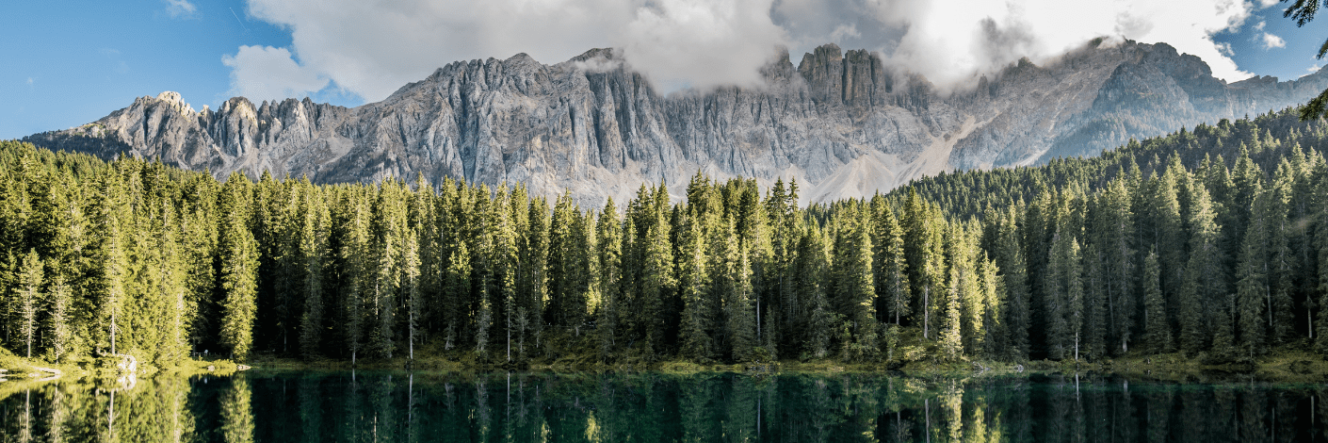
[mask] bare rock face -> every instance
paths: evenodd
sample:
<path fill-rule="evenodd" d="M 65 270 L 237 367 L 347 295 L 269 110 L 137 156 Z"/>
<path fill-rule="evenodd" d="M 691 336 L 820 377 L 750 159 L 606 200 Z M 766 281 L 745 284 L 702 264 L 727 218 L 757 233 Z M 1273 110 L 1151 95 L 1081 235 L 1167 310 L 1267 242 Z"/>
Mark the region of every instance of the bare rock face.
<path fill-rule="evenodd" d="M 1324 71 L 1286 83 L 1267 76 L 1229 84 L 1214 78 L 1204 62 L 1164 44 L 1125 43 L 1108 47 L 1096 42 L 1040 67 L 1024 59 L 972 87 L 944 93 L 919 76 L 886 66 L 876 54 L 826 45 L 803 57 L 796 69 L 786 54 L 763 69 L 765 87 L 659 93 L 612 50 L 596 49 L 560 64 L 544 65 L 527 56 L 451 63 L 421 81 L 406 85 L 382 102 L 348 108 L 292 99 L 254 104 L 241 96 L 226 101 L 216 110 L 195 111 L 174 92 L 144 98 L 92 124 L 26 137 L 37 146 L 93 153 L 106 158 L 125 153 L 195 170 L 207 169 L 221 179 L 237 170 L 255 178 L 264 171 L 327 183 L 423 177 L 436 183 L 447 177 L 494 186 L 504 181 L 525 183 L 535 194 L 554 195 L 569 191 L 583 205 L 601 205 L 607 196 L 625 202 L 643 182 L 684 183 L 699 170 L 719 178 L 750 176 L 767 185 L 779 178 L 798 180 L 804 202 L 866 196 L 893 188 L 918 177 L 944 171 L 1034 164 L 1058 156 L 1090 156 L 1137 138 L 1159 135 L 1187 126 L 1265 112 L 1299 104 L 1328 86 Z"/>

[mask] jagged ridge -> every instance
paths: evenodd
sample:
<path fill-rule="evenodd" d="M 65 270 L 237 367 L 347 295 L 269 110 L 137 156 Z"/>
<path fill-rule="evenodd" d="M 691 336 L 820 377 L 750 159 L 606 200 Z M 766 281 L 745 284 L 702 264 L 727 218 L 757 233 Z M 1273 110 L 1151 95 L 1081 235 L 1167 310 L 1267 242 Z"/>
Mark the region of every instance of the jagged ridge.
<path fill-rule="evenodd" d="M 1042 66 L 1023 60 L 965 90 L 944 94 L 923 78 L 889 67 L 871 52 L 825 45 L 804 56 L 795 69 L 786 53 L 762 70 L 768 85 L 761 88 L 728 88 L 660 94 L 612 50 L 596 49 L 557 65 L 542 65 L 527 55 L 447 64 L 422 81 L 406 85 L 384 101 L 348 108 L 292 99 L 255 105 L 241 96 L 226 101 L 218 110 L 193 111 L 175 92 L 137 99 L 131 106 L 85 126 L 30 136 L 25 140 L 43 147 L 81 151 L 108 157 L 124 152 L 222 176 L 238 170 L 255 177 L 265 170 L 277 175 L 307 176 L 317 182 L 366 181 L 423 174 L 435 182 L 445 176 L 494 185 L 503 181 L 526 183 L 534 193 L 548 195 L 570 191 L 582 204 L 599 205 L 608 195 L 624 202 L 643 181 L 682 183 L 699 169 L 717 177 L 746 176 L 767 184 L 780 177 L 799 180 L 805 201 L 864 196 L 940 171 L 1031 164 L 1056 156 L 1092 155 L 1135 138 L 1160 135 L 1176 128 L 1299 104 L 1328 85 L 1323 71 L 1286 83 L 1267 76 L 1226 85 L 1201 60 L 1164 44 L 1102 44 L 1099 40 Z"/>

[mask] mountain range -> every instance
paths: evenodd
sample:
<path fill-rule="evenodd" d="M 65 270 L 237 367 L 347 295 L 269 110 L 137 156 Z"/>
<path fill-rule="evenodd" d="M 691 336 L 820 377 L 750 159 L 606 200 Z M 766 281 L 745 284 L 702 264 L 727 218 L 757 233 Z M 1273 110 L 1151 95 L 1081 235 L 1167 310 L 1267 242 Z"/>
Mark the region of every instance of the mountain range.
<path fill-rule="evenodd" d="M 1036 164 L 1055 157 L 1090 156 L 1138 138 L 1160 135 L 1182 127 L 1257 114 L 1302 103 L 1328 86 L 1328 75 L 1322 70 L 1289 82 L 1263 76 L 1232 83 L 1215 78 L 1205 62 L 1166 45 L 1098 40 L 1039 65 L 1025 59 L 951 91 L 885 62 L 878 54 L 864 50 L 843 51 L 833 43 L 816 48 L 795 66 L 785 51 L 762 69 L 763 86 L 661 92 L 612 49 L 595 49 L 561 63 L 546 66 L 526 55 L 449 63 L 423 80 L 405 85 L 383 101 L 350 108 L 295 99 L 254 103 L 243 97 L 230 98 L 215 109 L 195 110 L 174 91 L 141 98 L 97 121 L 74 128 L 31 135 L 24 140 L 43 147 L 91 153 L 106 158 L 127 154 L 195 170 L 207 169 L 220 179 L 238 170 L 254 178 L 267 171 L 277 176 L 306 176 L 318 183 L 374 181 L 393 176 L 413 180 L 420 173 L 433 183 L 448 177 L 494 186 L 504 181 L 525 183 L 533 194 L 552 196 L 568 192 L 581 205 L 600 206 L 606 197 L 625 202 L 643 182 L 684 183 L 699 170 L 717 178 L 752 177 L 763 185 L 796 178 L 803 203 L 865 196 L 896 187 L 918 177 L 948 171 Z"/>

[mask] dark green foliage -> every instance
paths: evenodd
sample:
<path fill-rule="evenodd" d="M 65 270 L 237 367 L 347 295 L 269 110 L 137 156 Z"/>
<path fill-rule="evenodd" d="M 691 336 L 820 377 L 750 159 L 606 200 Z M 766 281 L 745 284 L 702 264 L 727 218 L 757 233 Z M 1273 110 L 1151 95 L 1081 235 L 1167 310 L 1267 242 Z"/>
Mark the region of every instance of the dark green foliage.
<path fill-rule="evenodd" d="M 53 153 L 15 142 L 0 145 L 0 344 L 25 355 L 57 361 L 118 352 L 165 363 L 196 353 L 350 359 L 412 357 L 419 348 L 492 363 L 561 358 L 569 353 L 595 353 L 605 363 L 683 358 L 700 362 L 832 357 L 867 362 L 900 358 L 894 350 L 905 337 L 921 336 L 944 359 L 1104 359 L 1128 353 L 1180 351 L 1217 358 L 1252 357 L 1270 346 L 1303 342 L 1328 343 L 1328 168 L 1319 152 L 1300 148 L 1328 143 L 1328 125 L 1283 112 L 1133 143 L 1094 159 L 1058 160 L 1041 167 L 949 174 L 917 181 L 890 193 L 799 208 L 796 183 L 778 182 L 764 194 L 753 180 L 716 181 L 699 173 L 688 185 L 684 202 L 674 204 L 665 186 L 643 187 L 626 205 L 583 211 L 566 195 L 550 203 L 520 187 L 493 189 L 445 179 L 435 187 L 421 178 L 411 185 L 391 177 L 376 185 L 315 185 L 304 180 L 231 176 L 225 182 L 131 158 L 106 163 L 82 156 Z"/>

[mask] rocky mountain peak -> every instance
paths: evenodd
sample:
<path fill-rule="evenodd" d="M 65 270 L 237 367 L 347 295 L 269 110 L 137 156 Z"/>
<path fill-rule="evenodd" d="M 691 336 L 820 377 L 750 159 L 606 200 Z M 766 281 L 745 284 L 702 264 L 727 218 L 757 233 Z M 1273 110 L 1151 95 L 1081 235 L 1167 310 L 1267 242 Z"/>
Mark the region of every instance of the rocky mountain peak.
<path fill-rule="evenodd" d="M 1163 134 L 1182 127 L 1299 104 L 1328 86 L 1328 73 L 1285 82 L 1263 77 L 1226 85 L 1200 60 L 1163 44 L 1103 44 L 1098 40 L 1039 66 L 1024 59 L 952 92 L 941 92 L 923 77 L 885 65 L 877 54 L 826 44 L 804 55 L 795 69 L 785 50 L 761 71 L 768 84 L 758 88 L 722 88 L 659 94 L 646 77 L 630 68 L 615 49 L 593 49 L 561 63 L 546 66 L 527 55 L 451 62 L 420 81 L 405 85 L 384 101 L 348 108 L 292 99 L 255 104 L 240 96 L 224 101 L 215 112 L 194 113 L 176 92 L 142 98 L 96 122 L 73 129 L 36 134 L 25 139 L 41 146 L 90 152 L 109 158 L 121 152 L 225 176 L 237 170 L 256 178 L 261 174 L 307 176 L 317 182 L 370 181 L 421 174 L 435 184 L 445 177 L 496 186 L 502 182 L 523 182 L 532 193 L 552 196 L 568 192 L 586 206 L 599 206 L 608 195 L 625 202 L 643 182 L 684 183 L 699 170 L 721 179 L 740 175 L 768 185 L 778 178 L 798 180 L 805 201 L 868 196 L 925 175 L 954 170 L 1031 164 L 1058 156 L 1092 155 L 1134 139 Z"/>

